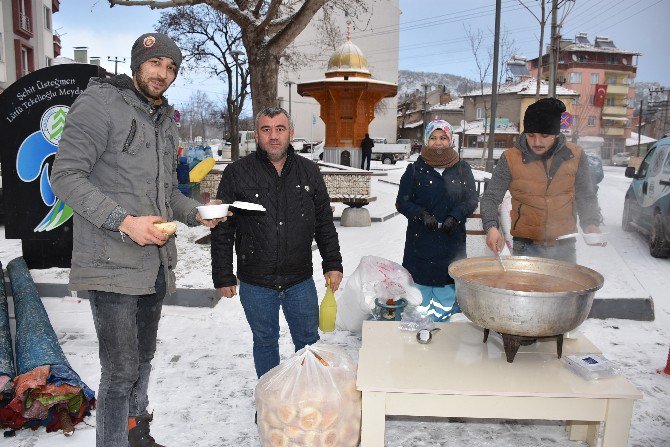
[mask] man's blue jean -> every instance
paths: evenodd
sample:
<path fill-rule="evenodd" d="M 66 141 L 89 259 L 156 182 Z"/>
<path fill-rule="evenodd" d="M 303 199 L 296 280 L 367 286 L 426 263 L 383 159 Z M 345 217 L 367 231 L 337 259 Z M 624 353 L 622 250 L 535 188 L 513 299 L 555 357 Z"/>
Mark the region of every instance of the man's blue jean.
<path fill-rule="evenodd" d="M 279 309 L 281 305 L 288 324 L 292 339 L 296 351 L 319 340 L 318 329 L 319 310 L 317 293 L 313 277 L 282 291 L 241 282 L 239 292 L 240 300 L 253 335 L 253 356 L 258 379 L 265 373 L 280 363 L 278 339 L 279 339 Z"/>
<path fill-rule="evenodd" d="M 575 238 L 567 239 L 553 246 L 547 246 L 535 244 L 526 239 L 514 238 L 513 241 L 513 255 L 518 256 L 524 256 L 539 257 L 564 261 L 576 264 L 576 257 Z"/>
<path fill-rule="evenodd" d="M 147 416 L 148 397 L 147 393 L 152 360 L 156 349 L 157 331 L 164 297 L 166 293 L 165 277 L 161 266 L 155 284 L 156 293 L 148 295 L 127 295 L 109 292 L 89 291 L 89 299 L 99 343 L 99 355 L 101 366 L 101 380 L 98 392 L 96 416 L 96 447 L 128 447 L 128 418 Z"/>

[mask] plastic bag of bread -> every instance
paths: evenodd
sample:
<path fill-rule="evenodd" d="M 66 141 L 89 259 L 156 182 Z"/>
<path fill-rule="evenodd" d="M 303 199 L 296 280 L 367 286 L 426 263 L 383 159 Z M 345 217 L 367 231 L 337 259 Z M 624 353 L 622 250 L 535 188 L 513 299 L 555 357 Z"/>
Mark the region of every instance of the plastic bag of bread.
<path fill-rule="evenodd" d="M 255 395 L 258 418 L 257 422 L 262 447 L 353 447 L 359 445 L 361 417 L 361 393 L 356 390 L 356 364 L 342 348 L 317 342 L 300 350 L 296 354 L 262 376 L 257 385 Z"/>

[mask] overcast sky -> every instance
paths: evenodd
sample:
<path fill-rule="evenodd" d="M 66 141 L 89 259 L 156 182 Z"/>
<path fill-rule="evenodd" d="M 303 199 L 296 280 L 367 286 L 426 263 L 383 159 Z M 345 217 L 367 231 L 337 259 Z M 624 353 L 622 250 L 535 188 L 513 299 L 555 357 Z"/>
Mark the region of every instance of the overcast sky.
<path fill-rule="evenodd" d="M 400 48 L 390 47 L 386 51 L 391 59 L 394 52 L 400 51 L 399 68 L 410 70 L 449 73 L 474 78 L 478 77 L 464 28 L 481 29 L 488 34 L 491 43 L 496 8 L 494 0 L 400 0 Z M 597 34 L 611 37 L 617 47 L 640 52 L 637 81 L 657 81 L 670 88 L 670 27 L 667 22 L 670 15 L 670 0 L 577 0 L 567 3 L 562 12 L 572 9 L 564 20 L 563 35 L 572 39 L 577 32 L 587 32 L 591 41 Z M 145 7 L 109 7 L 106 0 L 67 0 L 60 3 L 60 11 L 54 15 L 55 29 L 62 35 L 62 56 L 73 57 L 73 46 L 88 46 L 90 56 L 100 56 L 104 67 L 113 72 L 114 64 L 106 61 L 108 57 L 126 58 L 126 62 L 118 65 L 119 72 L 129 73 L 130 48 L 138 35 L 153 30 L 160 13 Z M 530 58 L 538 56 L 539 23 L 517 0 L 502 0 L 502 27 L 514 41 L 520 55 Z M 182 73 L 168 92 L 170 101 L 178 105 L 185 103 L 194 91 L 201 90 L 214 97 L 225 90 L 225 85 L 212 82 L 207 75 Z M 522 0 L 540 14 L 537 0 Z M 360 30 L 353 33 L 354 43 L 357 35 L 372 31 Z"/>

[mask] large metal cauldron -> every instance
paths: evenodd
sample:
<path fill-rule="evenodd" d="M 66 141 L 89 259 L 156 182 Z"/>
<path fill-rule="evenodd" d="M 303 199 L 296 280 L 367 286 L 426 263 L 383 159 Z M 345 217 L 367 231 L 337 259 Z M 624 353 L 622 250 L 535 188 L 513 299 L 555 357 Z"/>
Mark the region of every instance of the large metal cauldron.
<path fill-rule="evenodd" d="M 571 331 L 580 325 L 588 316 L 595 292 L 602 287 L 604 279 L 600 273 L 586 267 L 565 262 L 542 258 L 516 256 L 501 258 L 508 271 L 536 273 L 551 276 L 578 284 L 577 290 L 554 292 L 529 292 L 491 287 L 464 279 L 465 275 L 481 272 L 503 271 L 497 258 L 485 257 L 463 259 L 450 264 L 449 272 L 455 282 L 457 300 L 464 314 L 477 325 L 500 333 L 530 337 L 543 337 L 559 335 Z"/>

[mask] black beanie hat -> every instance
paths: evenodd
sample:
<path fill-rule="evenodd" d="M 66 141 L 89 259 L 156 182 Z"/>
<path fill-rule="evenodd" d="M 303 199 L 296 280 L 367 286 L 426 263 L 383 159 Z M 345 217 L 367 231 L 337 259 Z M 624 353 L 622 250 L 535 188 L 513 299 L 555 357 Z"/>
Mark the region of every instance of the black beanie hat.
<path fill-rule="evenodd" d="M 550 135 L 558 135 L 560 132 L 560 126 L 561 114 L 566 111 L 565 104 L 560 100 L 553 98 L 543 98 L 532 104 L 526 109 L 523 122 L 524 126 L 524 133 L 538 133 Z"/>
<path fill-rule="evenodd" d="M 182 54 L 180 49 L 168 35 L 161 33 L 147 33 L 140 36 L 135 42 L 132 47 L 131 54 L 131 60 L 130 67 L 133 74 L 137 71 L 141 64 L 154 57 L 169 57 L 175 64 L 178 72 L 182 59 Z"/>

